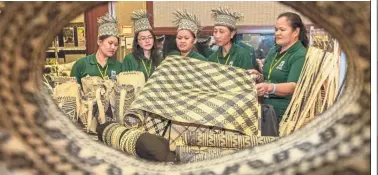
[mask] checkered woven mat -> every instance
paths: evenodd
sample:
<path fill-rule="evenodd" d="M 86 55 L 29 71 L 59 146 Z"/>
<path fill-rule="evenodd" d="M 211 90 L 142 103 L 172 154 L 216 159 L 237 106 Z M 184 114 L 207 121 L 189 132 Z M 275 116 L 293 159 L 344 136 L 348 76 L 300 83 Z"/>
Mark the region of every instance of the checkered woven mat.
<path fill-rule="evenodd" d="M 258 110 L 259 106 L 255 86 L 255 80 L 242 69 L 198 60 L 179 56 L 170 56 L 165 59 L 150 78 L 143 89 L 126 114 L 125 121 L 125 125 L 136 126 L 141 126 L 147 115 L 153 114 L 172 121 L 209 126 L 214 126 L 231 130 L 235 130 L 248 135 L 256 135 L 258 131 Z"/>

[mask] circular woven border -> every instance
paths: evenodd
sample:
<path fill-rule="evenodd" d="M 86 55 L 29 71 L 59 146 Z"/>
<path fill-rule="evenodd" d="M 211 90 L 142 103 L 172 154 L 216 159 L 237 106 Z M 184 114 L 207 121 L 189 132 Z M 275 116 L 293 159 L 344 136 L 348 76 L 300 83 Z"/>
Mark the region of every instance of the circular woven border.
<path fill-rule="evenodd" d="M 70 120 L 61 113 L 48 95 L 42 93 L 42 69 L 44 64 L 45 50 L 60 30 L 73 19 L 81 13 L 102 2 L 7 2 L 5 8 L 0 17 L 0 127 L 0 161 L 6 164 L 5 168 L 1 166 L 2 172 L 40 174 L 69 173 L 87 174 L 91 173 L 102 174 L 215 174 L 345 174 L 350 173 L 359 174 L 368 173 L 370 168 L 370 36 L 370 2 L 283 2 L 306 16 L 315 23 L 330 32 L 340 43 L 348 58 L 348 66 L 346 86 L 343 96 L 335 105 L 302 129 L 290 135 L 272 143 L 255 147 L 213 160 L 180 165 L 176 165 L 148 162 L 122 153 L 92 140 L 72 124 Z"/>

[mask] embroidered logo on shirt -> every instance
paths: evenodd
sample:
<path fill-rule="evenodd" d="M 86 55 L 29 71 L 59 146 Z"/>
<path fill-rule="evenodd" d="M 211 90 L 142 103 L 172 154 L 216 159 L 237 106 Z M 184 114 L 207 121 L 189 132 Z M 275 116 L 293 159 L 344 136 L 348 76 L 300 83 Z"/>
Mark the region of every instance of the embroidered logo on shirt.
<path fill-rule="evenodd" d="M 284 66 L 285 61 L 281 61 L 280 63 L 276 68 L 276 69 L 281 70 L 283 69 L 283 64 Z"/>

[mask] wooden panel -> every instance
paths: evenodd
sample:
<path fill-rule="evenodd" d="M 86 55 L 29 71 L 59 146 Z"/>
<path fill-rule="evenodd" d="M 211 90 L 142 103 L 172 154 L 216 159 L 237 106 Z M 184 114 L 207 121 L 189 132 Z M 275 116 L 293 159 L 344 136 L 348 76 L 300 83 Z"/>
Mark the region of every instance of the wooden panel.
<path fill-rule="evenodd" d="M 250 26 L 244 25 L 246 26 L 238 26 L 237 33 L 258 33 L 263 34 L 274 33 L 274 26 Z M 155 35 L 175 35 L 177 32 L 177 28 L 175 27 L 155 27 L 154 30 Z M 211 35 L 213 31 L 213 26 L 206 26 L 201 30 L 200 35 Z"/>
<path fill-rule="evenodd" d="M 116 14 L 118 21 L 121 26 L 125 25 L 130 26 L 132 25 L 131 17 L 132 11 L 140 9 L 146 9 L 146 2 L 144 1 L 121 1 L 119 2 L 115 2 L 115 8 Z"/>
<path fill-rule="evenodd" d="M 153 11 L 153 1 L 146 1 L 146 7 L 147 13 L 151 15 L 149 18 L 150 23 L 152 27 L 154 27 L 154 23 L 153 16 L 154 16 Z"/>
<path fill-rule="evenodd" d="M 86 12 L 85 11 L 84 19 L 85 23 L 86 47 L 86 54 L 88 55 L 96 52 L 97 51 L 98 27 L 97 22 L 97 18 L 102 16 L 108 13 L 108 3 L 104 3 Z"/>
<path fill-rule="evenodd" d="M 84 23 L 84 13 L 80 15 L 71 21 L 70 23 Z"/>
<path fill-rule="evenodd" d="M 283 12 L 288 11 L 299 13 L 295 11 L 290 8 L 276 2 L 236 2 L 238 3 L 230 2 L 164 2 L 160 1 L 160 2 L 147 1 L 146 4 L 147 8 L 147 12 L 151 14 L 155 20 L 151 20 L 151 24 L 153 27 L 155 35 L 175 35 L 177 28 L 173 26 L 172 21 L 172 13 L 175 9 L 184 7 L 189 11 L 198 15 L 202 23 L 203 28 L 200 34 L 203 35 L 212 35 L 214 21 L 210 16 L 210 9 L 214 7 L 221 6 L 227 6 L 231 7 L 236 6 L 239 12 L 241 11 L 245 14 L 244 20 L 244 24 L 238 25 L 237 33 L 254 33 L 265 34 L 274 33 L 274 24 L 276 19 L 279 14 Z M 304 22 L 308 28 L 314 24 L 305 17 L 301 16 Z M 255 17 L 251 17 L 246 15 L 245 11 L 249 13 L 256 13 Z M 260 9 L 256 12 L 251 12 L 253 11 L 248 9 L 251 7 Z M 207 24 L 202 21 L 207 21 L 205 20 L 209 21 Z"/>
<path fill-rule="evenodd" d="M 232 10 L 240 12 L 244 14 L 244 19 L 236 24 L 246 26 L 271 26 L 275 24 L 276 19 L 278 15 L 284 12 L 294 12 L 299 13 L 292 9 L 278 2 L 262 2 L 250 1 L 228 2 L 220 2 L 212 1 L 204 2 L 176 1 L 153 1 L 154 27 L 172 27 L 174 26 L 172 22 L 173 18 L 173 13 L 176 9 L 183 8 L 197 15 L 201 21 L 202 26 L 214 26 L 214 21 L 211 17 L 211 9 L 222 6 L 229 6 Z M 305 24 L 312 24 L 309 20 L 301 15 L 303 20 Z"/>

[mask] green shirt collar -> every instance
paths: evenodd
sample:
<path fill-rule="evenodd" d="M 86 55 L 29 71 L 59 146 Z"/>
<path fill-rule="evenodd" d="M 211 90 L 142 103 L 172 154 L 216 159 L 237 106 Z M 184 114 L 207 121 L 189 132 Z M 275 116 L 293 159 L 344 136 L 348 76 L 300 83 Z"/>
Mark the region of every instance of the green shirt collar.
<path fill-rule="evenodd" d="M 147 59 L 143 54 L 142 59 L 142 60 L 147 61 L 151 61 L 151 59 Z"/>
<path fill-rule="evenodd" d="M 219 47 L 218 51 L 217 52 L 217 56 L 221 59 L 225 58 L 229 55 L 231 55 L 235 52 L 237 45 L 237 44 L 231 42 L 232 46 L 231 46 L 230 50 L 224 58 L 222 52 L 222 47 Z"/>
<path fill-rule="evenodd" d="M 96 58 L 95 54 L 93 54 L 88 57 L 90 57 L 89 61 L 91 65 L 92 63 L 94 65 L 98 63 Z M 108 56 L 107 64 L 112 65 L 116 63 L 117 62 L 113 59 L 109 57 Z"/>
<path fill-rule="evenodd" d="M 187 56 L 189 57 L 193 57 L 191 58 L 195 57 L 195 53 L 192 49 Z"/>
<path fill-rule="evenodd" d="M 299 39 L 297 42 L 284 52 L 288 53 L 292 53 L 295 52 L 301 48 L 302 47 L 304 47 Z M 280 52 L 279 51 L 280 49 L 280 47 L 278 51 L 278 48 L 276 51 Z M 276 46 L 279 47 L 281 46 Z"/>

